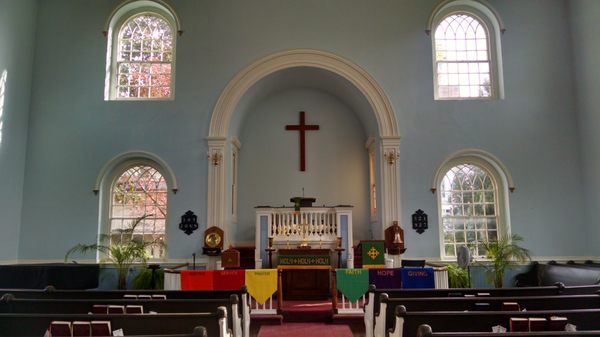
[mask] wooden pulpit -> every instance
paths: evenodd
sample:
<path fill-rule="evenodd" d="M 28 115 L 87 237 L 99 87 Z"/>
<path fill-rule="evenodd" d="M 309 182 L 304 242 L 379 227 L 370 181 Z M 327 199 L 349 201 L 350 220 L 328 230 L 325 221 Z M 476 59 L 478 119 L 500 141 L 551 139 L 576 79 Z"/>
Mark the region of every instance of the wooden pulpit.
<path fill-rule="evenodd" d="M 233 248 L 229 248 L 221 253 L 221 264 L 224 269 L 236 269 L 240 268 L 240 251 L 237 250 Z"/>

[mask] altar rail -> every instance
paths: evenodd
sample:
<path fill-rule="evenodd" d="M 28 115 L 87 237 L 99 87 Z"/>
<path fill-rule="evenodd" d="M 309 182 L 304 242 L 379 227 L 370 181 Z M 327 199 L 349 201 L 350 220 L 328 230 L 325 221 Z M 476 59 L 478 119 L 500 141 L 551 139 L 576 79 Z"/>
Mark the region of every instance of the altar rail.
<path fill-rule="evenodd" d="M 261 207 L 256 209 L 256 238 L 255 265 L 256 269 L 267 267 L 268 255 L 265 248 L 295 248 L 301 244 L 310 246 L 314 248 L 338 248 L 338 238 L 340 238 L 339 244 L 344 250 L 342 254 L 343 265 L 351 268 L 353 264 L 353 252 L 351 248 L 353 240 L 352 221 L 352 207 L 346 206 L 340 207 L 306 207 L 297 212 L 292 208 L 279 208 Z M 271 246 L 268 245 L 271 240 Z"/>

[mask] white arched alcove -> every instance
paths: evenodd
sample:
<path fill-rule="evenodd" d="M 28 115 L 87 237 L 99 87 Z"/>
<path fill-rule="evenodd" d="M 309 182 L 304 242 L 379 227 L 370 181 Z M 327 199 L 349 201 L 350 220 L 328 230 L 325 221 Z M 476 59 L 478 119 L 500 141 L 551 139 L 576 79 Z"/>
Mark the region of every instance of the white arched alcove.
<path fill-rule="evenodd" d="M 294 49 L 279 52 L 266 56 L 254 62 L 241 71 L 230 81 L 221 94 L 213 111 L 209 129 L 208 146 L 209 153 L 208 168 L 207 226 L 220 226 L 228 233 L 229 227 L 226 211 L 229 196 L 226 184 L 226 175 L 230 171 L 231 160 L 228 160 L 227 146 L 232 120 L 237 107 L 245 93 L 263 78 L 278 71 L 292 68 L 305 67 L 327 70 L 341 77 L 353 86 L 362 94 L 369 105 L 377 123 L 377 136 L 380 145 L 377 150 L 380 163 L 380 178 L 377 185 L 381 199 L 378 203 L 381 216 L 380 227 L 372 234 L 378 238 L 383 238 L 383 229 L 396 220 L 400 220 L 400 198 L 398 157 L 400 137 L 394 111 L 386 94 L 374 79 L 363 69 L 349 60 L 328 52 L 310 49 Z"/>

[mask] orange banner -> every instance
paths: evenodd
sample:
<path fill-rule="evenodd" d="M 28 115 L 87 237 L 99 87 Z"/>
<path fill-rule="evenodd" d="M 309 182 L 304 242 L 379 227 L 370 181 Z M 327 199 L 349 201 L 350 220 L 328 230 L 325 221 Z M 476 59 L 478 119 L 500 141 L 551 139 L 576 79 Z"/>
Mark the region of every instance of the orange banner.
<path fill-rule="evenodd" d="M 213 270 L 181 270 L 181 290 L 213 290 Z"/>

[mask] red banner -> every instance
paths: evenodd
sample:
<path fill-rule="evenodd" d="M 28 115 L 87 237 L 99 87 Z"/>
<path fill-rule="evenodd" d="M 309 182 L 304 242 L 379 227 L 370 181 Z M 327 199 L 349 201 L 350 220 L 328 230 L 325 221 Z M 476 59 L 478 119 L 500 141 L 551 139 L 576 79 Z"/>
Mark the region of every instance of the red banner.
<path fill-rule="evenodd" d="M 240 290 L 241 286 L 245 284 L 245 270 L 241 269 L 235 270 L 215 270 L 213 276 L 214 276 L 213 283 L 215 290 Z"/>
<path fill-rule="evenodd" d="M 213 290 L 213 270 L 181 270 L 181 290 Z"/>

